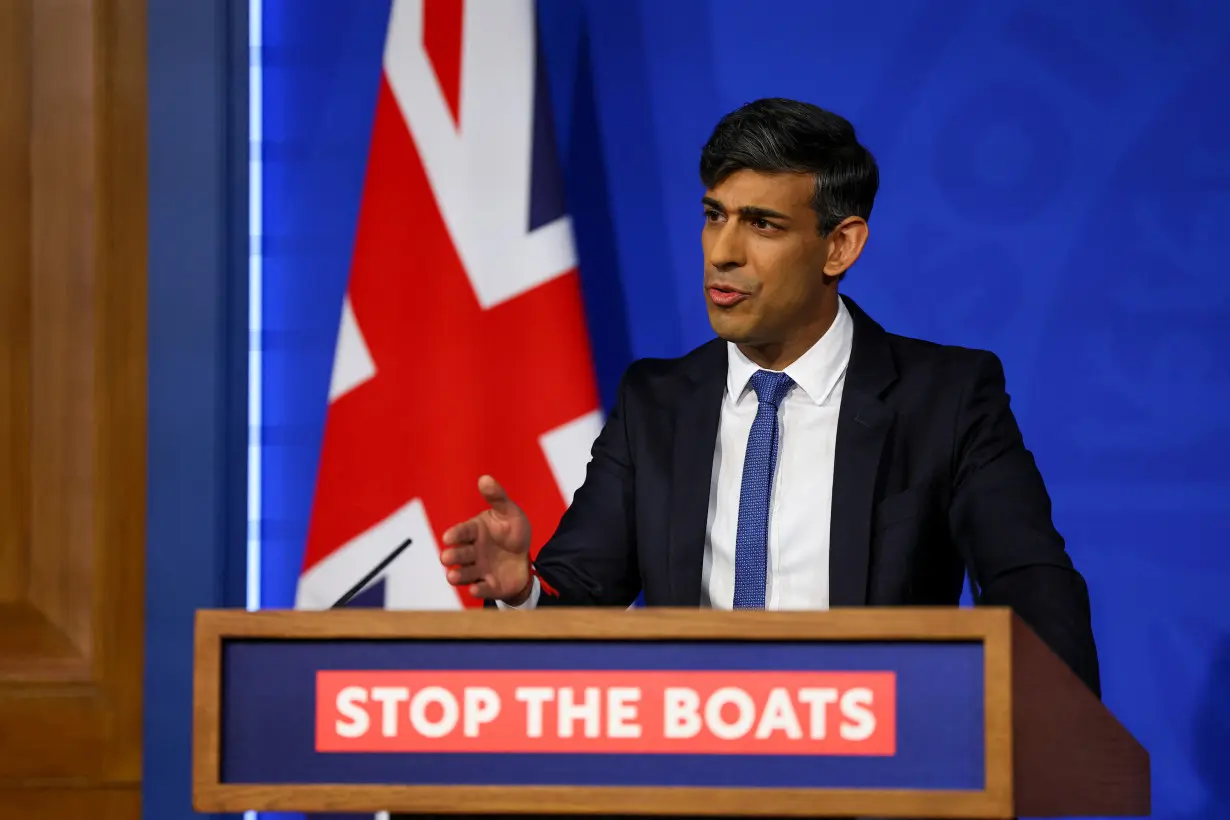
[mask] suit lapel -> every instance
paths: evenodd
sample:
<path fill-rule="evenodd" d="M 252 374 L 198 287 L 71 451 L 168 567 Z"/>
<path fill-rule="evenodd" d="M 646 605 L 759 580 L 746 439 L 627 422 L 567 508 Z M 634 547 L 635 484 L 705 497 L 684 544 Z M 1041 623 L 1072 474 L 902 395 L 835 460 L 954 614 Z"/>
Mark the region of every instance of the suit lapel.
<path fill-rule="evenodd" d="M 867 597 L 872 514 L 884 445 L 893 420 L 893 414 L 880 398 L 897 377 L 886 332 L 851 300 L 842 296 L 853 318 L 854 334 L 850 361 L 847 372 L 837 429 L 830 534 L 830 607 L 861 606 L 867 604 Z"/>
<path fill-rule="evenodd" d="M 872 514 L 884 445 L 892 425 L 893 413 L 880 398 L 897 377 L 886 332 L 847 297 L 842 297 L 853 318 L 854 336 L 837 428 L 830 534 L 830 607 L 865 606 L 867 599 Z M 727 370 L 725 344 L 716 340 L 696 351 L 686 371 L 688 378 L 675 422 L 669 549 L 671 597 L 674 606 L 700 606 L 701 580 L 713 463 Z"/>
<path fill-rule="evenodd" d="M 726 377 L 726 351 L 724 342 L 715 341 L 697 351 L 688 371 L 689 377 L 675 422 L 669 549 L 670 580 L 673 603 L 678 606 L 700 606 L 701 579 L 712 475 L 712 468 Z"/>

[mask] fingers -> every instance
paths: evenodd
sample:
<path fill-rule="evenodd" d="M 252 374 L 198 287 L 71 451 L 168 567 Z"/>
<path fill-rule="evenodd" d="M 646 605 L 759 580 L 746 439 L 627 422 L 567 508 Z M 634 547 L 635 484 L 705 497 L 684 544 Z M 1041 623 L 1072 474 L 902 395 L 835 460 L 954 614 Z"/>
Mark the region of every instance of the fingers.
<path fill-rule="evenodd" d="M 444 566 L 471 565 L 475 563 L 477 559 L 477 548 L 472 545 L 465 545 L 461 546 L 446 548 L 440 552 L 440 561 Z"/>
<path fill-rule="evenodd" d="M 446 530 L 442 537 L 443 542 L 447 545 L 471 544 L 477 540 L 479 532 L 479 526 L 475 518 L 456 525 Z M 444 563 L 457 563 L 447 561 Z"/>
<path fill-rule="evenodd" d="M 449 582 L 456 586 L 471 584 L 485 580 L 484 576 L 474 564 L 469 565 L 456 566 L 449 569 L 446 574 Z"/>
<path fill-rule="evenodd" d="M 518 508 L 508 497 L 501 485 L 491 475 L 484 475 L 479 479 L 478 486 L 479 492 L 494 512 L 501 515 L 513 515 L 519 512 Z"/>
<path fill-rule="evenodd" d="M 480 599 L 489 599 L 498 597 L 493 585 L 489 580 L 483 579 L 471 584 L 468 591 L 472 597 Z"/>

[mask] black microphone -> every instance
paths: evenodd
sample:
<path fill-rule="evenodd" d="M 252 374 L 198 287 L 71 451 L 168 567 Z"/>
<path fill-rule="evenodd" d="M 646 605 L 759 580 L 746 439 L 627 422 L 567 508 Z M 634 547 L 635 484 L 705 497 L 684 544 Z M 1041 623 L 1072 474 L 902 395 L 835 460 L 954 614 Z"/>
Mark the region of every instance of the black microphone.
<path fill-rule="evenodd" d="M 408 538 L 386 557 L 330 607 L 331 609 L 344 607 L 371 582 L 374 578 L 411 545 L 412 539 Z"/>

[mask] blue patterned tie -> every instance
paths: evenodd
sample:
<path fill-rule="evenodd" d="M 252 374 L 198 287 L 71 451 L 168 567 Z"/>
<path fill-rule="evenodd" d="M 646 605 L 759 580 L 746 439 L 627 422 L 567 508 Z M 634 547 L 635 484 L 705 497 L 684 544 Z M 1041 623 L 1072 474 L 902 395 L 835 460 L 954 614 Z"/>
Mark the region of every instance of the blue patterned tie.
<path fill-rule="evenodd" d="M 776 467 L 778 446 L 778 405 L 795 384 L 787 374 L 760 370 L 751 377 L 751 385 L 758 398 L 758 409 L 749 434 L 743 470 L 736 541 L 734 608 L 764 609 L 766 604 L 767 543 L 772 485 Z"/>

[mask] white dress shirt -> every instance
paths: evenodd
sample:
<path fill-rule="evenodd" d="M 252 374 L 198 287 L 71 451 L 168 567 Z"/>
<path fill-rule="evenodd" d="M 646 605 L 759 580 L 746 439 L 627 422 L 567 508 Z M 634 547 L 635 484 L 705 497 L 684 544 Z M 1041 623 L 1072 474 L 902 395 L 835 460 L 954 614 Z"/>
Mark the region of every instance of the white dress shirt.
<path fill-rule="evenodd" d="M 783 370 L 795 383 L 778 408 L 779 439 L 777 464 L 772 487 L 767 549 L 766 610 L 828 609 L 829 602 L 829 533 L 838 414 L 852 345 L 853 325 L 845 305 L 839 301 L 838 314 L 827 332 L 803 355 Z M 749 380 L 760 369 L 732 343 L 728 343 L 728 373 L 715 450 L 702 574 L 701 607 L 732 608 L 735 576 L 736 537 L 743 468 L 749 433 L 758 409 L 758 400 Z"/>
<path fill-rule="evenodd" d="M 833 324 L 809 350 L 783 370 L 795 383 L 778 408 L 779 434 L 778 460 L 773 482 L 768 533 L 766 610 L 829 609 L 829 537 L 838 415 L 852 346 L 853 322 L 842 300 Z M 749 380 L 759 368 L 732 343 L 727 343 L 728 371 L 714 455 L 702 572 L 701 607 L 727 609 L 733 607 L 737 523 L 743 467 L 749 433 L 759 405 Z M 540 596 L 540 584 L 535 577 L 529 598 L 516 609 L 534 609 Z M 514 608 L 500 602 L 500 608 Z"/>

